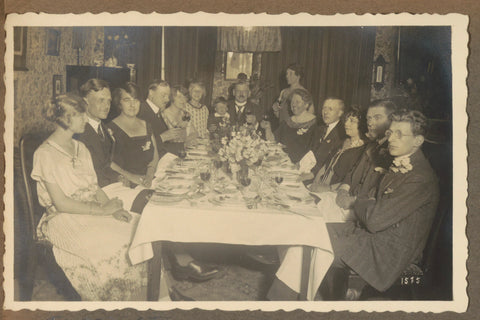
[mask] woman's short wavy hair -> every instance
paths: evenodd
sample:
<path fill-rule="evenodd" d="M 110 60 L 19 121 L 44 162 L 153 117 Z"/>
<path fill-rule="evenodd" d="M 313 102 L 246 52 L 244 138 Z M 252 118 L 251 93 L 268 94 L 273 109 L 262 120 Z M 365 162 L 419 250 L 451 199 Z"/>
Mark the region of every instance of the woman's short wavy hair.
<path fill-rule="evenodd" d="M 294 90 L 293 90 L 290 96 L 292 97 L 295 95 L 297 95 L 301 97 L 304 102 L 310 105 L 313 105 L 313 100 L 312 96 L 308 91 L 304 89 L 299 88 Z"/>
<path fill-rule="evenodd" d="M 77 95 L 70 93 L 69 93 L 55 97 L 47 107 L 43 111 L 45 118 L 50 121 L 57 124 L 64 129 L 68 129 L 71 123 L 71 117 L 77 114 L 81 113 L 85 113 L 87 104 L 85 100 Z"/>
<path fill-rule="evenodd" d="M 122 98 L 122 93 L 127 93 L 135 99 L 139 99 L 139 88 L 135 83 L 131 82 L 128 82 L 117 88 L 115 88 L 112 94 L 112 105 L 120 111 L 120 102 Z"/>
<path fill-rule="evenodd" d="M 206 87 L 204 82 L 199 80 L 193 80 L 189 82 L 188 90 L 189 92 L 189 98 L 191 98 L 190 95 L 190 91 L 195 87 L 199 87 L 203 92 L 203 96 L 207 95 L 206 94 Z"/>
<path fill-rule="evenodd" d="M 295 75 L 299 76 L 301 81 L 302 80 L 303 80 L 305 73 L 304 68 L 302 65 L 294 63 L 295 64 L 291 64 L 285 69 L 287 70 L 289 69 L 295 72 Z"/>
<path fill-rule="evenodd" d="M 356 118 L 358 121 L 358 128 L 360 135 L 361 139 L 365 139 L 365 134 L 367 131 L 367 124 L 365 118 L 365 113 L 360 106 L 356 105 L 352 105 L 342 116 L 342 119 L 344 123 L 349 117 Z"/>
<path fill-rule="evenodd" d="M 185 96 L 187 99 L 189 96 L 189 92 L 184 86 L 178 85 L 174 85 L 176 86 L 172 86 L 170 90 L 170 102 L 173 103 L 174 99 L 177 95 L 178 91 L 179 92 Z"/>
<path fill-rule="evenodd" d="M 427 117 L 420 112 L 415 110 L 410 110 L 402 109 L 402 110 L 392 113 L 389 117 L 391 121 L 400 122 L 407 122 L 411 124 L 412 133 L 416 136 L 420 135 L 425 136 L 428 130 L 428 121 Z"/>

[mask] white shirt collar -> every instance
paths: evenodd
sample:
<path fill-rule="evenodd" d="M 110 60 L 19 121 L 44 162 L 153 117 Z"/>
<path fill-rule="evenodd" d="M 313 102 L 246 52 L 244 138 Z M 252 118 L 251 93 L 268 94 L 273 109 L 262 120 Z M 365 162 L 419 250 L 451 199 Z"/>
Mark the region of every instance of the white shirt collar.
<path fill-rule="evenodd" d="M 150 107 L 155 114 L 157 114 L 159 111 L 160 110 L 158 106 L 155 105 L 152 101 L 147 98 L 146 101 L 146 102 Z"/>
<path fill-rule="evenodd" d="M 247 101 L 242 102 L 242 103 L 235 101 L 235 105 L 239 107 L 244 107 L 247 103 Z"/>
<path fill-rule="evenodd" d="M 339 121 L 338 119 L 337 121 L 329 124 L 327 128 L 327 130 L 325 134 L 325 136 L 326 138 L 329 134 L 338 123 Z"/>
<path fill-rule="evenodd" d="M 89 117 L 88 118 L 88 122 L 97 133 L 99 132 L 98 129 L 101 122 L 101 121 L 96 120 Z"/>
<path fill-rule="evenodd" d="M 413 153 L 415 153 L 415 151 L 414 151 L 410 153 L 405 155 L 395 157 L 394 160 L 397 161 L 402 161 L 400 160 L 405 159 L 410 158 Z"/>

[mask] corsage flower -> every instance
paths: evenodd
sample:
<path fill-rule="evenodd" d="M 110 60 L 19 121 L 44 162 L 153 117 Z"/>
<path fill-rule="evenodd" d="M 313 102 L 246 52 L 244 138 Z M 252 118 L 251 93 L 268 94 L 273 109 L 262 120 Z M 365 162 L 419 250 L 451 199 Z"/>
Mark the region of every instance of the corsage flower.
<path fill-rule="evenodd" d="M 142 146 L 142 151 L 146 151 L 150 149 L 151 147 L 151 141 L 146 141 L 145 145 Z"/>
<path fill-rule="evenodd" d="M 297 135 L 301 135 L 305 134 L 308 130 L 308 128 L 299 128 L 297 131 Z"/>
<path fill-rule="evenodd" d="M 410 162 L 410 158 L 408 157 L 404 157 L 406 158 L 394 159 L 392 164 L 390 168 L 391 171 L 395 173 L 399 172 L 403 174 L 408 172 L 412 170 L 413 168 L 412 164 Z"/>
<path fill-rule="evenodd" d="M 115 139 L 113 131 L 111 128 L 107 128 L 107 130 L 109 134 L 113 141 L 114 140 L 115 142 Z"/>

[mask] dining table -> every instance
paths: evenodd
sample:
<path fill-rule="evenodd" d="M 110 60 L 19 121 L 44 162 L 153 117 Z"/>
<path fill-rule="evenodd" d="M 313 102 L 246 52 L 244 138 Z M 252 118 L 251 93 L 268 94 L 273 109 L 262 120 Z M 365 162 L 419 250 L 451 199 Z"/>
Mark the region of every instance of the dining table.
<path fill-rule="evenodd" d="M 272 245 L 281 248 L 300 248 L 298 260 L 294 265 L 280 265 L 276 275 L 280 279 L 289 279 L 300 293 L 300 300 L 313 300 L 321 281 L 333 259 L 333 253 L 324 217 L 317 206 L 318 199 L 315 194 L 311 193 L 298 178 L 300 173 L 297 166 L 291 162 L 282 145 L 272 142 L 265 142 L 267 150 L 262 160 L 238 171 L 235 166 L 223 161 L 211 147 L 208 140 L 201 140 L 197 144 L 186 149 L 185 158 L 172 157 L 159 166 L 152 187 L 154 191 L 142 212 L 128 252 L 131 263 L 135 265 L 149 260 L 148 301 L 157 301 L 159 297 L 159 286 L 162 266 L 161 247 L 162 242 L 231 244 L 237 245 L 258 246 Z"/>

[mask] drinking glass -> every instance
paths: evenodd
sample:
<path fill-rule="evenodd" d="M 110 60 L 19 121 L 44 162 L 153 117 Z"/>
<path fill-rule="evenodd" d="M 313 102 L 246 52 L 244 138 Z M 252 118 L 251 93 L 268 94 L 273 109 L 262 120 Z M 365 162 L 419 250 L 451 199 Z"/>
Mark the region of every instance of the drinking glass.
<path fill-rule="evenodd" d="M 275 182 L 279 185 L 283 182 L 283 178 L 280 174 L 276 174 L 274 178 Z"/>
<path fill-rule="evenodd" d="M 180 164 L 182 167 L 183 165 L 183 160 L 186 158 L 187 154 L 185 149 L 181 149 L 178 154 L 179 158 L 181 159 Z"/>
<path fill-rule="evenodd" d="M 200 172 L 200 176 L 202 180 L 202 181 L 206 182 L 210 180 L 211 175 L 210 171 L 211 170 L 205 169 Z"/>

